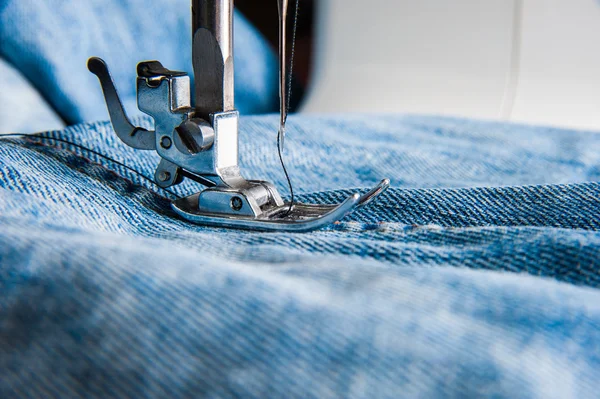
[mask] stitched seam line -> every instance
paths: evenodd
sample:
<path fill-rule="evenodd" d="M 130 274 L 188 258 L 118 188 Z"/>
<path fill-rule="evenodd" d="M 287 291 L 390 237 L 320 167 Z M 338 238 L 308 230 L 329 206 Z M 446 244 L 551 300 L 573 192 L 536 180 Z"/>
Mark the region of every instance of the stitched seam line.
<path fill-rule="evenodd" d="M 20 147 L 33 150 L 45 156 L 49 157 L 70 168 L 78 171 L 112 189 L 118 191 L 100 179 L 82 170 L 71 165 L 58 157 L 51 156 L 50 153 L 39 151 L 34 147 L 39 146 L 48 149 L 62 151 L 66 152 L 82 160 L 91 165 L 99 167 L 103 170 L 137 187 L 139 187 L 150 193 L 160 199 L 171 201 L 168 197 L 163 196 L 156 192 L 146 187 L 139 181 L 134 181 L 130 178 L 124 176 L 100 163 L 96 162 L 85 156 L 71 150 L 55 145 L 45 143 L 27 138 L 23 138 L 26 143 L 20 143 L 16 140 L 10 142 Z M 142 173 L 133 168 L 131 169 L 140 174 Z"/>

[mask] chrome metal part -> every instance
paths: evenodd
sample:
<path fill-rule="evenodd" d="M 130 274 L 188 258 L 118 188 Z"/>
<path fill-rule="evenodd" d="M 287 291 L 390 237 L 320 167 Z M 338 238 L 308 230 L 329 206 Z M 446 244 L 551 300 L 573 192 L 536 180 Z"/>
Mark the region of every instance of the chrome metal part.
<path fill-rule="evenodd" d="M 247 180 L 242 176 L 238 163 L 238 133 L 239 115 L 234 106 L 233 71 L 233 0 L 192 0 L 193 40 L 192 50 L 195 79 L 195 105 L 191 104 L 190 78 L 187 73 L 167 69 L 158 61 L 141 62 L 137 69 L 137 96 L 139 109 L 153 118 L 155 127 L 153 131 L 134 126 L 127 117 L 105 62 L 98 58 L 91 58 L 87 66 L 100 80 L 113 126 L 118 137 L 132 148 L 156 151 L 161 159 L 155 173 L 155 181 L 158 186 L 165 188 L 180 184 L 186 177 L 205 186 L 204 190 L 173 203 L 173 209 L 183 218 L 191 222 L 212 226 L 268 231 L 309 231 L 322 227 L 339 219 L 376 198 L 389 186 L 389 180 L 384 180 L 372 191 L 362 196 L 355 193 L 339 205 L 286 204 L 272 184 L 264 181 Z M 285 82 L 286 72 L 284 43 L 282 43 L 281 72 L 282 107 L 286 112 Z M 282 31 L 285 36 L 285 15 L 287 11 L 287 1 L 280 1 L 280 13 L 283 17 Z M 282 111 L 282 130 L 286 118 Z"/>
<path fill-rule="evenodd" d="M 137 149 L 148 150 L 152 150 L 156 149 L 154 132 L 132 125 L 127 117 L 121 101 L 119 97 L 105 62 L 101 58 L 93 57 L 88 60 L 88 69 L 98 77 L 104 94 L 109 114 L 113 127 L 118 137 L 127 145 Z"/>
<path fill-rule="evenodd" d="M 155 172 L 155 181 L 158 186 L 163 188 L 167 188 L 172 186 L 176 184 L 181 180 L 181 173 L 180 168 L 176 165 L 162 158 Z"/>
<path fill-rule="evenodd" d="M 185 121 L 177 128 L 177 134 L 175 138 L 175 144 L 181 152 L 189 152 L 190 154 L 194 154 L 208 150 L 214 143 L 215 135 L 211 125 L 207 122 L 201 119 L 189 119 Z"/>
<path fill-rule="evenodd" d="M 208 119 L 210 114 L 234 110 L 234 70 L 233 47 L 233 0 L 192 0 L 192 58 L 195 78 L 195 97 L 196 101 L 195 108 L 198 116 Z"/>
<path fill-rule="evenodd" d="M 226 214 L 212 213 L 200 211 L 198 206 L 200 194 L 196 194 L 173 203 L 173 208 L 181 217 L 198 224 L 216 227 L 234 228 L 258 231 L 274 231 L 307 232 L 319 229 L 338 221 L 358 209 L 368 204 L 374 200 L 389 187 L 389 180 L 386 179 L 379 183 L 373 190 L 361 196 L 357 194 L 352 195 L 339 205 L 294 204 L 290 213 L 288 213 L 289 204 L 273 208 L 270 212 L 258 217 L 254 217 L 240 213 L 235 215 L 230 212 Z"/>

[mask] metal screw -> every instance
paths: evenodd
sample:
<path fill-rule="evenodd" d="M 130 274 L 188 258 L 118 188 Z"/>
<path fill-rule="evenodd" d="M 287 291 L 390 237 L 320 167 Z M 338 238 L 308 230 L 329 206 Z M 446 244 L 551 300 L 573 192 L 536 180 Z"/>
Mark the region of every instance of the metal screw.
<path fill-rule="evenodd" d="M 167 138 L 166 136 L 161 138 L 161 142 L 160 143 L 162 148 L 167 149 L 169 149 L 172 145 L 172 141 L 168 136 Z"/>
<path fill-rule="evenodd" d="M 159 175 L 159 180 L 163 182 L 169 181 L 171 179 L 171 175 L 170 173 L 166 171 L 162 171 Z"/>
<path fill-rule="evenodd" d="M 235 211 L 239 211 L 242 209 L 243 205 L 243 201 L 238 197 L 233 197 L 231 200 L 231 208 Z"/>

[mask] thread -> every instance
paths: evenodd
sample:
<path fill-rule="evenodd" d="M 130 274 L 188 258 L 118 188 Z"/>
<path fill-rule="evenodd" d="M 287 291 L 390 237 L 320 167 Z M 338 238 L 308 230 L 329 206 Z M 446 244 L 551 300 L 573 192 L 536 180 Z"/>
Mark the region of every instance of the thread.
<path fill-rule="evenodd" d="M 292 39 L 292 45 L 290 55 L 289 72 L 287 86 L 288 93 L 286 106 L 284 117 L 284 124 L 283 128 L 285 129 L 285 124 L 287 121 L 290 105 L 290 100 L 292 93 L 292 83 L 294 60 L 296 36 L 299 10 L 299 0 L 296 0 Z M 292 211 L 294 203 L 294 192 L 293 185 L 284 160 L 282 146 L 282 137 L 283 131 L 279 131 L 277 135 L 277 145 L 279 158 L 290 192 L 290 200 L 289 207 L 285 215 L 285 216 L 289 215 Z"/>
<path fill-rule="evenodd" d="M 103 158 L 120 166 L 149 182 L 155 186 L 178 199 L 183 198 L 170 190 L 158 186 L 153 179 L 148 177 L 134 169 L 112 158 L 92 149 L 64 139 L 44 136 L 12 133 L 10 134 L 0 134 L 0 139 L 13 138 L 24 138 L 30 141 L 36 141 L 31 139 L 35 138 L 41 141 L 55 141 L 67 144 L 88 152 L 97 156 Z"/>

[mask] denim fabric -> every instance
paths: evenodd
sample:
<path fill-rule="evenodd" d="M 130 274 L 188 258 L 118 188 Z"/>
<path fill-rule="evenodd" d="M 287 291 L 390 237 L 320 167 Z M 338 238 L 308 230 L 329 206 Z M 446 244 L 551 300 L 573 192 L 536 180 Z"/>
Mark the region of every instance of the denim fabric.
<path fill-rule="evenodd" d="M 310 234 L 258 233 L 194 226 L 175 217 L 166 198 L 192 192 L 196 187 L 189 182 L 166 193 L 140 176 L 151 176 L 158 160 L 154 153 L 133 150 L 120 143 L 107 122 L 85 124 L 46 134 L 85 145 L 134 169 L 135 173 L 97 155 L 63 143 L 25 139 L 0 141 L 0 344 L 0 397 L 279 397 L 316 398 L 426 397 L 597 398 L 600 378 L 600 184 L 600 134 L 448 118 L 405 116 L 290 117 L 286 147 L 287 164 L 302 201 L 337 202 L 356 187 L 362 191 L 383 177 L 391 177 L 393 187 L 380 200 L 339 223 Z M 241 163 L 246 177 L 268 179 L 287 192 L 275 147 L 277 116 L 241 118 Z M 149 127 L 148 118 L 137 122 Z"/>
<path fill-rule="evenodd" d="M 107 119 L 107 113 L 97 78 L 86 69 L 88 57 L 97 56 L 106 59 L 127 111 L 132 115 L 139 114 L 136 103 L 135 85 L 136 63 L 146 60 L 160 60 L 167 68 L 191 72 L 191 31 L 190 0 L 48 0 L 44 1 L 22 0 L 0 0 L 0 55 L 20 70 L 68 124 Z M 262 113 L 276 111 L 278 104 L 277 60 L 271 48 L 243 16 L 235 14 L 236 107 L 242 113 Z M 8 85 L 0 75 L 0 86 L 4 92 Z M 11 91 L 11 95 L 16 99 L 21 91 Z M 0 120 L 0 131 L 7 131 Z"/>
<path fill-rule="evenodd" d="M 50 107 L 36 90 L 20 73 L 1 58 L 0 59 L 0 133 L 7 132 L 33 133 L 50 129 L 60 129 L 66 127 L 60 118 Z"/>

